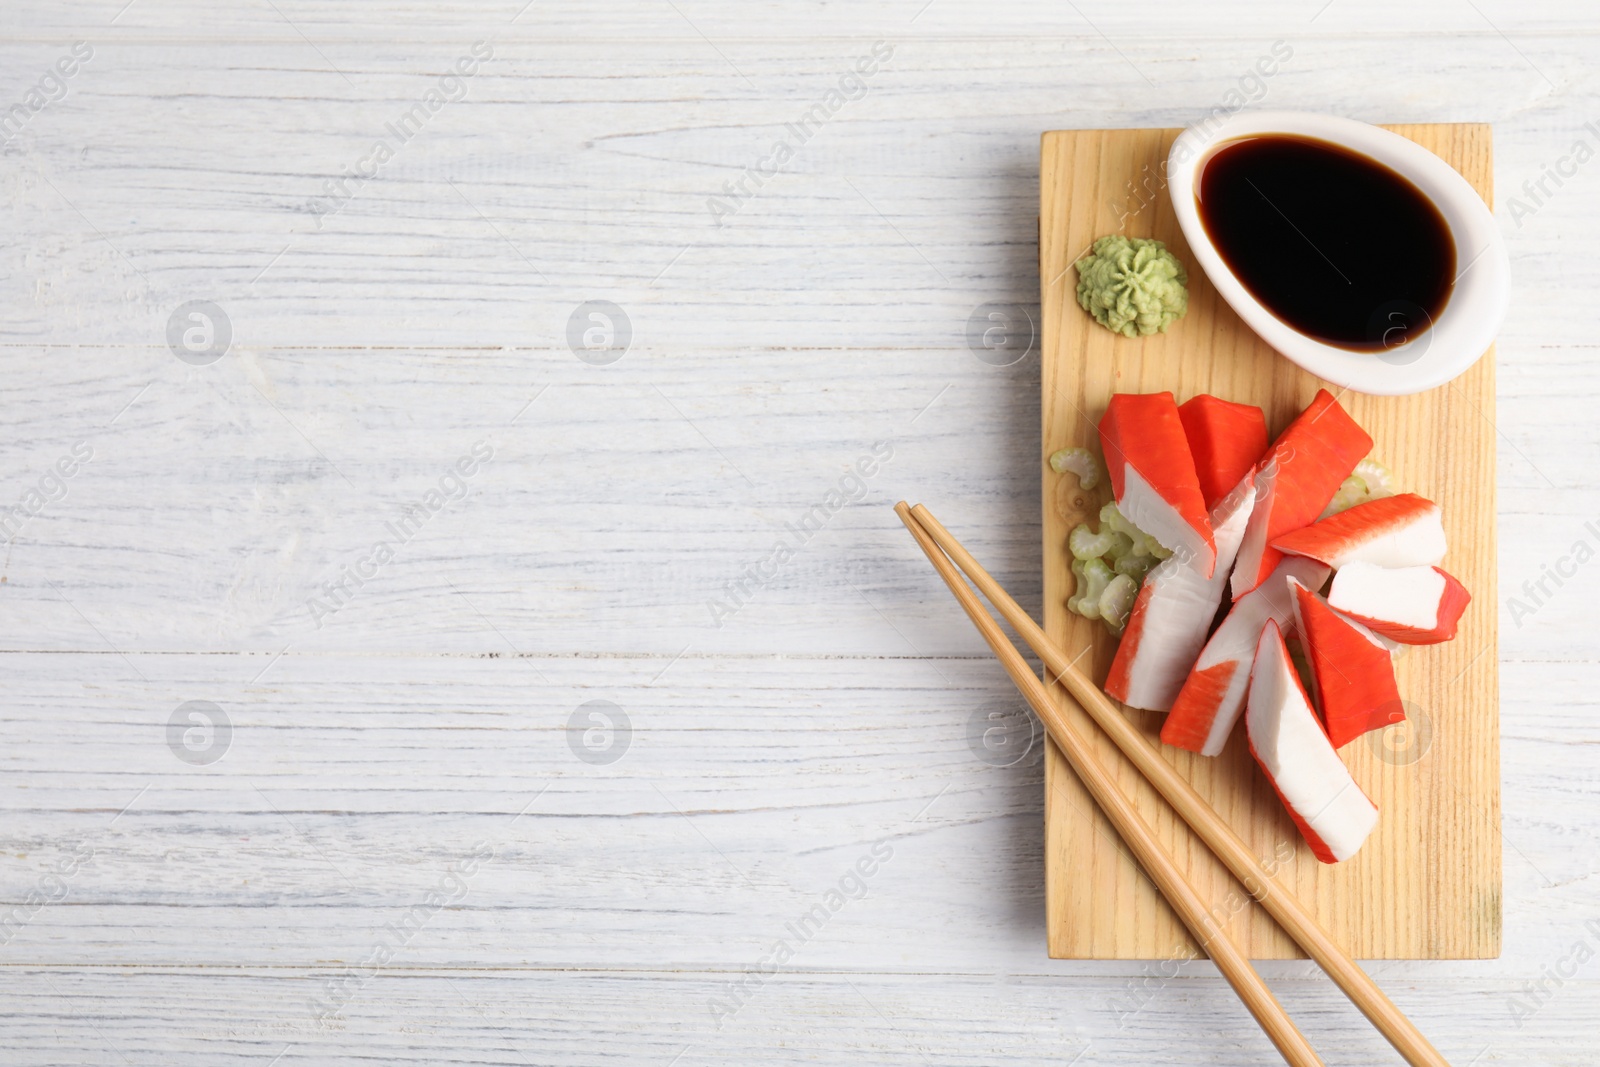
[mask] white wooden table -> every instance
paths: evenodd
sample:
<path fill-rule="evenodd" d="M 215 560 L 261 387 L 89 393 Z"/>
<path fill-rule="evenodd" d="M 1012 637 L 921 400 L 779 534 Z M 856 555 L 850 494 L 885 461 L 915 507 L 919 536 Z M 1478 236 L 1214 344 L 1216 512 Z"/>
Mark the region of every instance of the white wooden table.
<path fill-rule="evenodd" d="M 1038 611 L 1038 356 L 997 368 L 968 350 L 965 324 L 981 303 L 1035 306 L 1037 136 L 1045 128 L 1185 124 L 1218 105 L 1276 40 L 1294 52 L 1251 106 L 1306 107 L 1377 121 L 1487 120 L 1495 123 L 1499 214 L 1516 266 L 1517 298 L 1499 345 L 1506 954 L 1498 962 L 1373 964 L 1390 993 L 1457 1064 L 1593 1064 L 1600 1049 L 1600 772 L 1596 772 L 1600 510 L 1597 343 L 1600 111 L 1595 14 L 1579 2 L 1109 4 L 566 2 L 313 4 L 303 0 L 117 0 L 68 6 L 9 2 L 0 29 L 0 179 L 8 235 L 0 260 L 1 482 L 11 501 L 0 590 L 0 1061 L 9 1064 L 1028 1064 L 1273 1064 L 1275 1055 L 1206 963 L 1166 980 L 1149 967 L 1044 958 L 1039 751 L 1007 767 L 978 758 L 968 740 L 974 714 L 1014 696 L 888 509 L 900 496 L 926 501 Z M 1330 1065 L 1393 1062 L 1387 1047 L 1309 964 L 1264 969 Z M 815 529 L 781 561 L 774 545 L 809 514 Z M 875 446 L 891 455 L 858 483 L 845 476 Z"/>

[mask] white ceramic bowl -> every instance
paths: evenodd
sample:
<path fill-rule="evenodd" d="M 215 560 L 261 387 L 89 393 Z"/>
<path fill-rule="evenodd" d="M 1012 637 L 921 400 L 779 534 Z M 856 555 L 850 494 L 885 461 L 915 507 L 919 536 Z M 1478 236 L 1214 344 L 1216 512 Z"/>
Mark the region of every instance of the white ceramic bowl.
<path fill-rule="evenodd" d="M 1508 254 L 1489 207 L 1460 174 L 1442 159 L 1406 138 L 1360 121 L 1305 112 L 1262 111 L 1238 113 L 1216 124 L 1190 128 L 1178 137 L 1169 153 L 1167 178 L 1175 213 L 1195 259 L 1229 305 L 1271 347 L 1305 369 L 1337 385 L 1372 394 L 1401 396 L 1443 385 L 1469 368 L 1490 347 L 1507 310 L 1510 290 Z M 1256 300 L 1237 279 L 1208 237 L 1197 208 L 1197 179 L 1206 156 L 1232 140 L 1262 134 L 1293 134 L 1332 142 L 1383 163 L 1414 183 L 1439 208 L 1455 241 L 1458 276 L 1446 304 L 1433 325 L 1397 346 L 1378 352 L 1353 351 L 1324 343 L 1293 329 Z"/>

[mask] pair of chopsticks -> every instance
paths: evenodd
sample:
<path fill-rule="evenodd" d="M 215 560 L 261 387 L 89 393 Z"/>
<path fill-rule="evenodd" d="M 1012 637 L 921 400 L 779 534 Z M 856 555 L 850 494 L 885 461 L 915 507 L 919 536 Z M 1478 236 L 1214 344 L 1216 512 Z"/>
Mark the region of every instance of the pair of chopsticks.
<path fill-rule="evenodd" d="M 1062 685 L 1235 877 L 1339 987 L 1412 1067 L 1449 1067 L 1445 1059 L 1293 895 L 1280 886 L 1266 865 L 1166 760 L 1105 693 L 1076 668 L 1027 614 L 922 504 L 912 508 L 902 501 L 894 508 L 1042 722 L 1068 762 L 1177 915 L 1217 967 L 1289 1065 L 1303 1067 L 1323 1064 L 1253 966 L 1211 915 L 1200 896 L 1077 728 L 1072 724 L 961 575 L 962 571 L 1042 660 L 1053 679 Z"/>

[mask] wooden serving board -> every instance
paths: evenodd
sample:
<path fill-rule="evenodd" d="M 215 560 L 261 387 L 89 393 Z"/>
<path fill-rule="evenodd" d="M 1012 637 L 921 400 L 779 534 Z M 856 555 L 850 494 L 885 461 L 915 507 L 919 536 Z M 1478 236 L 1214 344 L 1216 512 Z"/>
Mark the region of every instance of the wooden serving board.
<path fill-rule="evenodd" d="M 1241 724 L 1223 755 L 1213 760 L 1163 746 L 1164 753 L 1357 958 L 1491 958 L 1500 950 L 1501 884 L 1496 618 L 1494 364 L 1492 351 L 1451 384 L 1408 398 L 1371 397 L 1329 387 L 1375 441 L 1374 455 L 1394 471 L 1398 487 L 1440 502 L 1451 547 L 1444 564 L 1474 595 L 1454 642 L 1410 650 L 1398 667 L 1399 687 L 1412 722 L 1356 740 L 1340 751 L 1356 780 L 1380 808 L 1380 824 L 1355 858 L 1328 866 L 1314 859 L 1249 754 Z M 1081 492 L 1075 476 L 1054 474 L 1043 458 L 1065 446 L 1098 447 L 1096 427 L 1112 392 L 1173 392 L 1180 402 L 1201 392 L 1262 406 L 1275 436 L 1325 383 L 1274 353 L 1234 314 L 1198 268 L 1176 223 L 1161 175 L 1176 129 L 1052 131 L 1042 139 L 1040 245 L 1043 322 L 1042 379 L 1045 620 L 1048 633 L 1103 682 L 1116 645 L 1103 626 L 1067 612 L 1072 583 L 1065 537 L 1076 523 L 1094 519 L 1110 488 Z M 1183 959 L 1197 949 L 1052 745 L 1046 760 L 1047 947 L 1052 958 Z M 1074 263 L 1098 236 L 1119 232 L 1163 240 L 1189 269 L 1189 312 L 1166 335 L 1133 341 L 1096 325 L 1076 303 Z M 1303 955 L 1059 689 L 1056 694 L 1097 746 L 1236 942 L 1253 958 L 1291 958 Z M 1491 204 L 1491 133 L 1487 124 L 1389 126 L 1452 163 Z M 1129 711 L 1154 741 L 1163 715 Z"/>

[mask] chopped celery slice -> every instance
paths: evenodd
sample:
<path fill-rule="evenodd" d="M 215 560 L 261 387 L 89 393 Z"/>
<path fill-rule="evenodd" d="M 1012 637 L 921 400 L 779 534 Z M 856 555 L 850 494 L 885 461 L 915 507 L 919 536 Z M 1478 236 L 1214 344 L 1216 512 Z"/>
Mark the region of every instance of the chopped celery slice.
<path fill-rule="evenodd" d="M 1395 495 L 1393 473 L 1382 464 L 1375 460 L 1367 458 L 1358 463 L 1353 473 L 1362 478 L 1367 487 L 1369 500 Z"/>
<path fill-rule="evenodd" d="M 1133 578 L 1125 574 L 1118 574 L 1108 582 L 1099 599 L 1100 614 L 1102 618 L 1116 634 L 1120 634 L 1125 627 L 1138 590 L 1138 585 Z"/>
<path fill-rule="evenodd" d="M 1108 503 L 1102 509 L 1100 515 L 1102 524 L 1119 533 L 1127 535 L 1131 540 L 1134 551 L 1139 554 L 1152 556 L 1159 560 L 1168 558 L 1172 553 L 1150 536 L 1126 519 L 1114 503 Z"/>
<path fill-rule="evenodd" d="M 1344 479 L 1334 496 L 1319 518 L 1326 518 L 1368 501 L 1394 495 L 1393 474 L 1379 462 L 1368 458 L 1357 464 L 1351 475 Z"/>
<path fill-rule="evenodd" d="M 1071 569 L 1074 576 L 1074 594 L 1069 597 L 1067 605 L 1070 612 L 1082 614 L 1080 608 L 1087 583 L 1085 572 L 1085 564 L 1083 560 L 1074 558 L 1071 563 Z"/>
<path fill-rule="evenodd" d="M 1102 618 L 1100 600 L 1114 576 L 1110 568 L 1101 559 L 1091 559 L 1086 561 L 1073 561 L 1074 573 L 1080 575 L 1079 595 L 1074 598 L 1076 606 L 1069 600 L 1069 608 L 1089 619 Z"/>
<path fill-rule="evenodd" d="M 1049 457 L 1049 466 L 1057 473 L 1073 473 L 1077 475 L 1080 488 L 1086 491 L 1095 488 L 1100 482 L 1100 472 L 1098 464 L 1092 452 L 1082 446 L 1059 450 Z"/>
<path fill-rule="evenodd" d="M 1141 584 L 1151 569 L 1161 561 L 1152 556 L 1132 553 L 1128 553 L 1114 560 L 1113 567 L 1117 574 L 1129 577 L 1137 584 Z"/>
<path fill-rule="evenodd" d="M 1106 556 L 1119 557 L 1127 553 L 1132 544 L 1131 539 L 1126 535 L 1104 528 L 1098 533 L 1092 533 L 1087 524 L 1080 524 L 1071 531 L 1068 542 L 1070 552 L 1075 559 L 1086 560 Z"/>
<path fill-rule="evenodd" d="M 1140 588 L 1150 570 L 1173 554 L 1150 536 L 1126 519 L 1114 502 L 1101 508 L 1099 532 L 1083 522 L 1069 532 L 1068 541 L 1075 590 L 1066 603 L 1069 610 L 1086 618 L 1103 620 L 1114 635 L 1122 633 Z M 1063 449 L 1050 457 L 1051 468 L 1060 473 L 1072 472 L 1079 475 L 1081 487 L 1088 489 L 1099 483 L 1100 472 L 1093 455 L 1086 449 Z"/>

